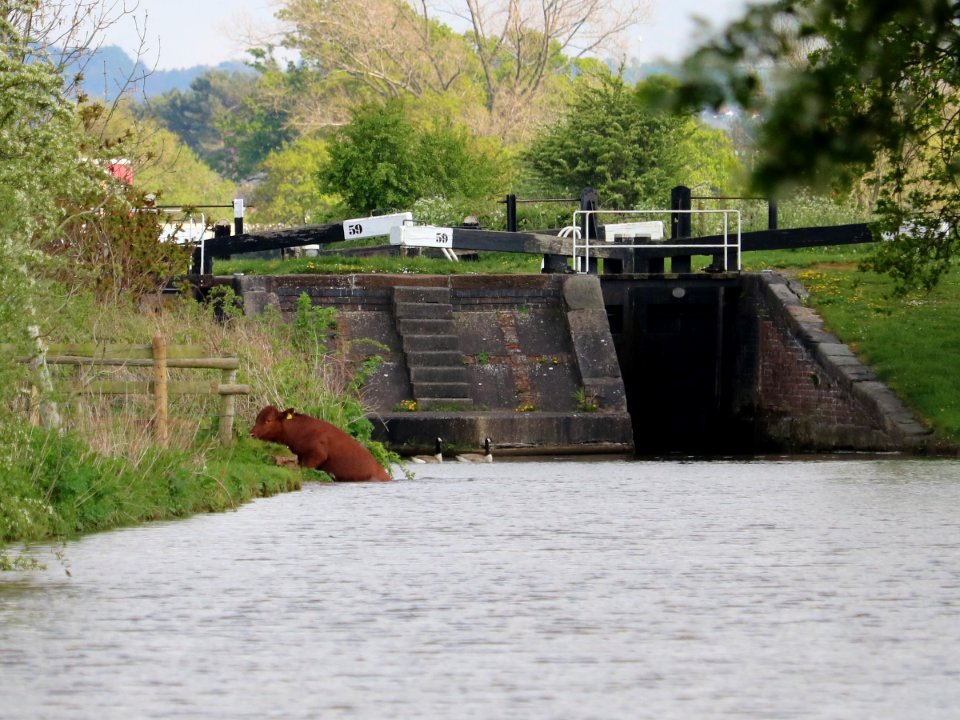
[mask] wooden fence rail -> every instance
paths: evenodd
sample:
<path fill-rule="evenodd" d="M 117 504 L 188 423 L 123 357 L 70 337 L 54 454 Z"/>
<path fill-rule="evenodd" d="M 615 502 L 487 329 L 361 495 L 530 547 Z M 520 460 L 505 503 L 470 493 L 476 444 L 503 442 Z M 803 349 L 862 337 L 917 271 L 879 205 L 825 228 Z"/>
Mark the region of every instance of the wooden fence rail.
<path fill-rule="evenodd" d="M 38 365 L 107 366 L 153 368 L 153 379 L 148 381 L 96 380 L 76 388 L 75 393 L 87 395 L 152 395 L 154 399 L 154 433 L 160 444 L 166 444 L 168 439 L 168 398 L 172 396 L 193 395 L 220 395 L 221 407 L 219 418 L 219 438 L 224 445 L 232 441 L 236 396 L 250 394 L 250 386 L 236 383 L 236 375 L 240 360 L 236 356 L 210 357 L 206 350 L 197 346 L 179 345 L 167 345 L 162 337 L 156 336 L 150 344 L 125 345 L 65 344 L 38 345 L 38 353 L 30 357 L 18 357 L 16 361 Z M 169 381 L 167 371 L 172 368 L 221 370 L 221 379 L 208 381 Z M 11 351 L 11 346 L 1 345 L 0 351 Z"/>

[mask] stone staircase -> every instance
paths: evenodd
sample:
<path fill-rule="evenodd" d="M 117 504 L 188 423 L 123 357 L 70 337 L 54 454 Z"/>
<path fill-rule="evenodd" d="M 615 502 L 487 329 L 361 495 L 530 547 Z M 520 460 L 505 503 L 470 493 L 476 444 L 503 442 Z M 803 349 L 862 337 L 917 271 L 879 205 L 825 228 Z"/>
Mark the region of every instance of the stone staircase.
<path fill-rule="evenodd" d="M 449 287 L 429 287 L 397 286 L 393 292 L 393 307 L 397 330 L 400 336 L 415 400 L 420 410 L 462 408 L 467 409 L 472 406 L 467 373 L 453 319 Z"/>

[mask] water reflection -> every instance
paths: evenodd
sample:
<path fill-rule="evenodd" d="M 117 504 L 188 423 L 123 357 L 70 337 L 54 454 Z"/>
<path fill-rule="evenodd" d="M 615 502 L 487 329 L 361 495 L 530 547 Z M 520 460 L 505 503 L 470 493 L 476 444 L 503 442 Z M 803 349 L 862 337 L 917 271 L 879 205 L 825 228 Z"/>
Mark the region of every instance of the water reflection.
<path fill-rule="evenodd" d="M 960 698 L 958 667 L 960 558 L 955 509 L 960 505 L 960 465 L 953 462 L 889 460 L 816 462 L 540 462 L 417 466 L 417 478 L 384 485 L 308 485 L 302 492 L 258 501 L 236 512 L 92 536 L 65 548 L 72 578 L 53 559 L 47 572 L 0 578 L 0 717 L 458 718 L 953 717 Z"/>

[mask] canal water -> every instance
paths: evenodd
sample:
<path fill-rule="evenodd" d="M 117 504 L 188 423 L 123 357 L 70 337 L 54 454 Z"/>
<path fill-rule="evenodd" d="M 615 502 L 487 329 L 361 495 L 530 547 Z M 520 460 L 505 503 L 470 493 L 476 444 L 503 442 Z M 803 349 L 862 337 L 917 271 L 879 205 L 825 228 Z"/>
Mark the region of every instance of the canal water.
<path fill-rule="evenodd" d="M 960 702 L 960 463 L 886 458 L 809 461 L 701 462 L 507 462 L 413 466 L 417 477 L 386 484 L 309 484 L 300 492 L 255 501 L 237 511 L 99 534 L 65 545 L 62 562 L 41 547 L 48 570 L 0 576 L 0 718 L 555 718 L 560 719 L 657 718 L 956 718 Z"/>

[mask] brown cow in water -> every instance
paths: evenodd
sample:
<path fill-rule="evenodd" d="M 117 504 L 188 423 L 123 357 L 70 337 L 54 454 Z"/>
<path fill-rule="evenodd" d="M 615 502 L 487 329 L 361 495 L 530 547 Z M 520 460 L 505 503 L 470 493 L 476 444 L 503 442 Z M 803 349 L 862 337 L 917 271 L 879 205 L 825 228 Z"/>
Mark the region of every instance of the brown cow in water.
<path fill-rule="evenodd" d="M 250 436 L 263 440 L 285 445 L 297 456 L 300 466 L 324 471 L 338 481 L 387 481 L 391 479 L 389 475 L 376 461 L 367 449 L 354 439 L 330 423 L 289 409 L 282 411 L 271 405 L 263 408 L 258 415 Z"/>

